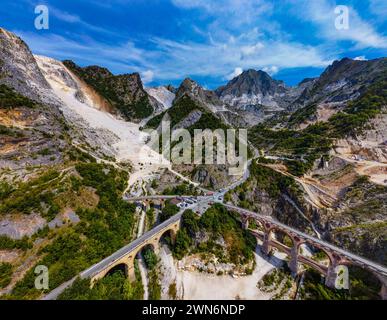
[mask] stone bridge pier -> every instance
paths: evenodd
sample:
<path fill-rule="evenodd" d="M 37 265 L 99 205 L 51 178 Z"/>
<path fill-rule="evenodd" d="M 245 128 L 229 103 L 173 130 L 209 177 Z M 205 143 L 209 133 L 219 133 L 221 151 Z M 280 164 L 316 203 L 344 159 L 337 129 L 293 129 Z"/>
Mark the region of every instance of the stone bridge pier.
<path fill-rule="evenodd" d="M 239 210 L 234 208 L 234 211 L 238 212 L 241 218 L 241 225 L 246 230 L 250 230 L 256 238 L 262 240 L 261 252 L 266 255 L 269 255 L 272 249 L 275 248 L 282 252 L 286 253 L 289 257 L 288 266 L 293 276 L 299 274 L 299 264 L 307 265 L 317 271 L 325 277 L 325 285 L 330 288 L 350 289 L 349 274 L 343 274 L 341 270 L 340 266 L 357 266 L 368 270 L 376 276 L 379 280 L 381 285 L 380 296 L 383 300 L 387 300 L 387 274 L 378 272 L 364 262 L 360 262 L 344 256 L 336 250 L 322 244 L 317 240 L 311 239 L 306 235 L 301 234 L 294 230 L 290 230 L 271 221 L 267 221 L 266 217 L 261 217 L 247 212 L 243 209 Z M 300 246 L 304 244 L 309 245 L 324 252 L 329 260 L 329 265 L 322 264 L 305 255 L 300 252 Z M 287 236 L 292 240 L 292 247 L 288 246 L 280 242 L 272 235 L 279 231 Z M 249 221 L 254 220 L 259 227 L 255 230 L 249 228 Z"/>
<path fill-rule="evenodd" d="M 127 251 L 118 258 L 117 258 L 111 263 L 110 263 L 104 268 L 100 270 L 91 277 L 91 281 L 92 285 L 98 280 L 104 277 L 111 271 L 118 267 L 124 267 L 125 271 L 125 275 L 132 281 L 136 280 L 135 273 L 135 260 L 138 254 L 146 247 L 151 247 L 155 254 L 158 255 L 160 250 L 160 243 L 161 239 L 165 234 L 169 233 L 172 243 L 174 243 L 176 239 L 176 235 L 180 227 L 180 219 L 174 222 L 155 232 L 150 231 L 127 246 L 128 247 Z"/>
<path fill-rule="evenodd" d="M 336 283 L 338 279 L 339 281 L 338 267 L 341 265 L 345 265 L 348 263 L 347 261 L 336 254 L 332 254 L 330 257 L 330 264 L 328 268 L 327 273 L 325 277 L 325 285 L 330 288 L 336 288 Z"/>
<path fill-rule="evenodd" d="M 155 199 L 153 200 L 140 200 L 135 202 L 137 206 L 142 208 L 145 212 L 146 211 L 150 210 L 152 206 L 158 206 L 161 211 L 164 208 L 165 204 L 165 200 L 163 199 Z"/>
<path fill-rule="evenodd" d="M 381 284 L 381 289 L 379 293 L 380 296 L 382 300 L 387 300 L 387 276 L 383 276 L 379 274 L 375 273 L 374 273 L 375 275 L 379 280 Z"/>
<path fill-rule="evenodd" d="M 297 237 L 291 236 L 289 235 L 291 238 L 293 242 L 293 245 L 290 252 L 290 260 L 288 263 L 289 268 L 294 276 L 298 275 L 299 271 L 298 265 L 299 263 L 299 248 L 303 243 L 303 241 Z"/>

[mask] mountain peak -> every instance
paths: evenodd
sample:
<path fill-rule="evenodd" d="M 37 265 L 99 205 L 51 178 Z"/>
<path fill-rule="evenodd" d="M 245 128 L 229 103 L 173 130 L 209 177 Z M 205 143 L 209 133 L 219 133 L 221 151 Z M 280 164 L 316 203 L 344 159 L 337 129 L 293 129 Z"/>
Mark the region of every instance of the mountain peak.
<path fill-rule="evenodd" d="M 228 95 L 239 97 L 246 95 L 252 96 L 253 95 L 260 95 L 264 96 L 269 95 L 273 95 L 277 93 L 283 92 L 286 90 L 283 82 L 272 79 L 270 75 L 264 71 L 260 70 L 248 69 L 243 72 L 238 76 L 229 81 L 226 86 L 221 87 L 216 90 L 216 92 L 220 98 L 224 97 Z"/>
<path fill-rule="evenodd" d="M 196 95 L 201 93 L 204 89 L 195 81 L 188 77 L 184 79 L 177 90 L 176 96 L 179 97 L 186 93 Z"/>
<path fill-rule="evenodd" d="M 201 104 L 206 106 L 211 105 L 219 105 L 222 103 L 218 99 L 217 95 L 212 91 L 204 89 L 200 84 L 190 78 L 185 78 L 179 87 L 176 92 L 176 101 L 184 96 L 189 96 L 195 101 Z"/>
<path fill-rule="evenodd" d="M 270 77 L 270 75 L 264 71 L 260 69 L 259 70 L 251 69 L 252 68 L 248 69 L 244 71 L 243 71 L 241 75 L 245 74 L 254 76 L 258 76 L 265 75 L 269 77 Z"/>

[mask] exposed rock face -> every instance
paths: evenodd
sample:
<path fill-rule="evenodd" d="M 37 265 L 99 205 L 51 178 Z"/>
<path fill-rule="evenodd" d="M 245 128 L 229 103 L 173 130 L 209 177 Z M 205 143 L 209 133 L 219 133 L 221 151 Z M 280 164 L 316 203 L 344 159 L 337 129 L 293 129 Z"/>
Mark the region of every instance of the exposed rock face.
<path fill-rule="evenodd" d="M 0 28 L 0 84 L 5 84 L 14 89 L 23 95 L 35 100 L 40 100 L 40 95 L 39 94 L 42 90 L 51 88 L 50 87 L 37 66 L 35 59 L 25 42 L 15 35 L 9 32 L 4 29 Z"/>
<path fill-rule="evenodd" d="M 174 91 L 169 90 L 167 87 L 161 86 L 160 87 L 152 88 L 147 88 L 145 89 L 148 94 L 159 102 L 160 105 L 157 106 L 162 107 L 157 109 L 156 112 L 160 112 L 170 108 L 172 105 L 174 98 L 175 100 L 175 95 Z"/>
<path fill-rule="evenodd" d="M 202 112 L 198 110 L 194 110 L 186 117 L 181 121 L 177 124 L 175 125 L 173 129 L 186 128 L 193 126 L 197 121 L 199 121 L 202 115 Z"/>
<path fill-rule="evenodd" d="M 117 75 L 113 75 L 108 69 L 97 66 L 80 67 L 71 61 L 67 60 L 62 63 L 89 85 L 95 89 L 102 96 L 127 119 L 133 121 L 137 122 L 142 119 L 148 117 L 156 110 L 162 108 L 162 104 L 148 94 L 144 89 L 139 73 Z"/>
<path fill-rule="evenodd" d="M 337 141 L 335 151 L 340 154 L 348 154 L 357 155 L 358 159 L 364 159 L 383 163 L 387 163 L 387 114 L 385 113 L 370 121 L 368 130 L 356 137 L 350 137 L 343 139 Z"/>
<path fill-rule="evenodd" d="M 273 79 L 265 72 L 260 70 L 258 71 L 249 69 L 230 81 L 227 85 L 217 89 L 216 92 L 223 102 L 225 102 L 232 106 L 243 107 L 247 105 L 279 106 L 280 103 L 276 101 L 276 98 L 287 93 L 288 89 L 282 81 L 277 81 Z"/>
<path fill-rule="evenodd" d="M 0 107 L 0 124 L 4 129 L 1 134 L 0 153 L 0 168 L 26 168 L 27 166 L 53 164 L 61 162 L 63 157 L 61 150 L 68 144 L 62 135 L 64 129 L 64 118 L 58 106 L 59 101 L 51 95 L 51 88 L 41 72 L 32 53 L 24 42 L 18 37 L 4 29 L 0 29 Z"/>
<path fill-rule="evenodd" d="M 211 189 L 218 190 L 227 186 L 238 180 L 241 177 L 233 176 L 228 174 L 228 166 L 224 165 L 200 165 L 196 167 L 191 171 L 191 178 L 195 181 L 200 183 L 205 187 Z"/>
<path fill-rule="evenodd" d="M 184 96 L 188 96 L 198 103 L 202 106 L 209 108 L 209 110 L 214 111 L 223 104 L 218 98 L 216 94 L 212 91 L 203 89 L 199 84 L 191 79 L 186 78 L 181 84 L 176 93 L 175 101 L 177 101 Z"/>
<path fill-rule="evenodd" d="M 255 124 L 267 118 L 284 109 L 289 103 L 292 97 L 292 90 L 286 86 L 283 82 L 272 79 L 266 72 L 249 69 L 233 79 L 226 85 L 217 89 L 216 92 L 222 102 L 226 104 L 229 109 L 239 112 L 243 111 L 245 120 L 251 125 Z M 251 121 L 250 117 L 253 117 L 254 121 Z"/>
<path fill-rule="evenodd" d="M 171 92 L 175 94 L 176 94 L 177 89 L 173 86 L 170 84 L 168 85 L 166 85 L 165 88 Z"/>
<path fill-rule="evenodd" d="M 8 216 L 1 220 L 0 225 L 0 235 L 5 235 L 13 239 L 20 239 L 26 236 L 31 236 L 46 225 L 46 220 L 37 214 L 32 214 L 30 215 L 25 215 L 16 217 Z"/>
<path fill-rule="evenodd" d="M 387 58 L 383 58 L 366 61 L 359 61 L 346 58 L 339 61 L 335 61 L 323 72 L 319 78 L 308 81 L 310 83 L 290 107 L 290 110 L 315 103 L 343 103 L 357 98 L 374 82 L 382 78 L 387 68 Z M 305 86 L 305 81 L 300 84 Z"/>
<path fill-rule="evenodd" d="M 67 72 L 62 63 L 42 57 L 34 57 L 22 39 L 0 28 L 0 86 L 0 98 L 10 97 L 17 101 L 16 105 L 0 105 L 1 140 L 0 145 L 0 169 L 9 168 L 13 175 L 20 174 L 23 179 L 29 174 L 24 169 L 29 166 L 47 166 L 60 163 L 70 140 L 83 144 L 85 140 L 98 156 L 100 151 L 109 156 L 116 156 L 115 149 L 123 145 L 140 145 L 140 132 L 127 126 L 127 122 L 121 121 L 119 131 L 112 130 L 120 123 L 111 121 L 111 114 L 95 118 L 93 124 L 74 120 L 76 111 L 83 112 L 95 111 L 93 105 L 104 111 L 117 112 L 134 121 L 146 118 L 154 112 L 165 111 L 174 116 L 175 127 L 204 129 L 207 125 L 218 128 L 226 123 L 241 126 L 250 126 L 276 114 L 291 113 L 301 108 L 316 104 L 317 115 L 312 113 L 313 121 L 326 120 L 348 102 L 356 98 L 386 70 L 386 58 L 369 61 L 356 61 L 345 59 L 335 62 L 318 79 L 305 79 L 296 88 L 288 88 L 280 81 L 273 80 L 269 75 L 261 71 L 248 70 L 215 93 L 204 89 L 191 79 L 185 79 L 177 91 L 172 87 L 144 90 L 139 74 L 113 75 L 108 69 L 95 66 L 80 68 L 70 61 L 64 63 L 72 73 Z M 371 170 L 384 170 L 382 165 L 362 171 L 356 167 L 347 169 L 348 162 L 337 158 L 327 161 L 327 168 L 312 171 L 316 177 L 305 177 L 310 183 L 317 180 L 337 195 L 337 202 L 326 208 L 317 208 L 307 201 L 306 191 L 298 198 L 289 188 L 274 197 L 270 197 L 270 182 L 266 189 L 259 185 L 260 176 L 245 187 L 244 195 L 235 193 L 232 200 L 236 202 L 241 200 L 253 204 L 255 210 L 274 217 L 287 224 L 312 233 L 311 222 L 317 227 L 324 237 L 339 245 L 386 264 L 386 258 L 383 250 L 386 246 L 386 190 L 382 187 L 385 180 L 357 183 L 358 175 L 379 175 Z M 386 162 L 387 123 L 385 113 L 372 121 L 364 134 L 337 141 L 335 150 L 331 155 L 349 155 L 368 160 Z M 226 166 L 193 166 L 173 166 L 205 187 L 218 189 L 230 184 L 235 177 L 230 177 Z M 17 237 L 35 232 L 42 221 L 31 221 L 31 231 L 19 226 L 7 218 L 0 227 L 6 228 L 5 234 Z M 79 102 L 74 108 L 60 109 L 66 102 L 53 93 L 52 79 L 70 95 L 65 97 Z M 128 147 L 124 154 L 140 153 L 138 149 Z M 18 93 L 37 101 L 24 100 Z M 104 121 L 108 122 L 103 130 L 98 127 Z M 122 131 L 126 133 L 120 141 L 118 136 Z M 66 110 L 66 122 L 60 110 Z M 83 81 L 85 85 L 75 79 L 72 74 Z M 79 130 L 78 136 L 68 136 Z"/>
<path fill-rule="evenodd" d="M 288 87 L 281 81 L 274 80 L 266 73 L 262 71 L 248 70 L 233 79 L 226 85 L 219 88 L 215 91 L 228 110 L 237 112 L 245 120 L 248 125 L 253 125 L 273 117 L 290 114 L 302 108 L 307 107 L 314 110 L 308 112 L 310 122 L 321 119 L 316 110 L 324 115 L 324 109 L 331 109 L 330 116 L 343 109 L 346 103 L 359 97 L 371 84 L 385 76 L 387 65 L 387 59 L 383 58 L 367 61 L 359 61 L 345 58 L 340 61 L 336 61 L 330 66 L 317 78 L 306 78 L 294 87 Z M 242 123 L 239 119 L 236 123 Z"/>

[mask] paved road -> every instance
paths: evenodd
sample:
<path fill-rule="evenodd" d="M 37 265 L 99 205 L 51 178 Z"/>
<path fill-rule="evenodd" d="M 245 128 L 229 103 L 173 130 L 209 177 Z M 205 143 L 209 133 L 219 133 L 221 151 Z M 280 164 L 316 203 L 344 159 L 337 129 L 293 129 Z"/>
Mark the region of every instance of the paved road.
<path fill-rule="evenodd" d="M 170 199 L 179 198 L 186 199 L 190 198 L 194 198 L 197 196 L 187 195 L 154 195 L 152 196 L 146 196 L 132 197 L 128 197 L 124 198 L 125 201 L 129 201 L 132 202 L 136 201 L 153 200 Z"/>

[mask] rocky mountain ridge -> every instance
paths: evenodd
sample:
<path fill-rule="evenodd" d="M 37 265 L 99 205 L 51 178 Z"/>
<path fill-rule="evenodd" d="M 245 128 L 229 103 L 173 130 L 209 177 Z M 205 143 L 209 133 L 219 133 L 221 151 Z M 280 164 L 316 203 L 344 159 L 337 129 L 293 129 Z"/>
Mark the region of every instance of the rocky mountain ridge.
<path fill-rule="evenodd" d="M 155 111 L 163 108 L 161 103 L 146 92 L 143 86 L 139 73 L 126 74 L 120 75 L 113 75 L 108 69 L 97 66 L 79 67 L 73 61 L 66 60 L 62 63 L 80 78 L 97 91 L 102 96 L 127 120 L 135 122 L 139 122 L 140 120 L 150 116 Z"/>

